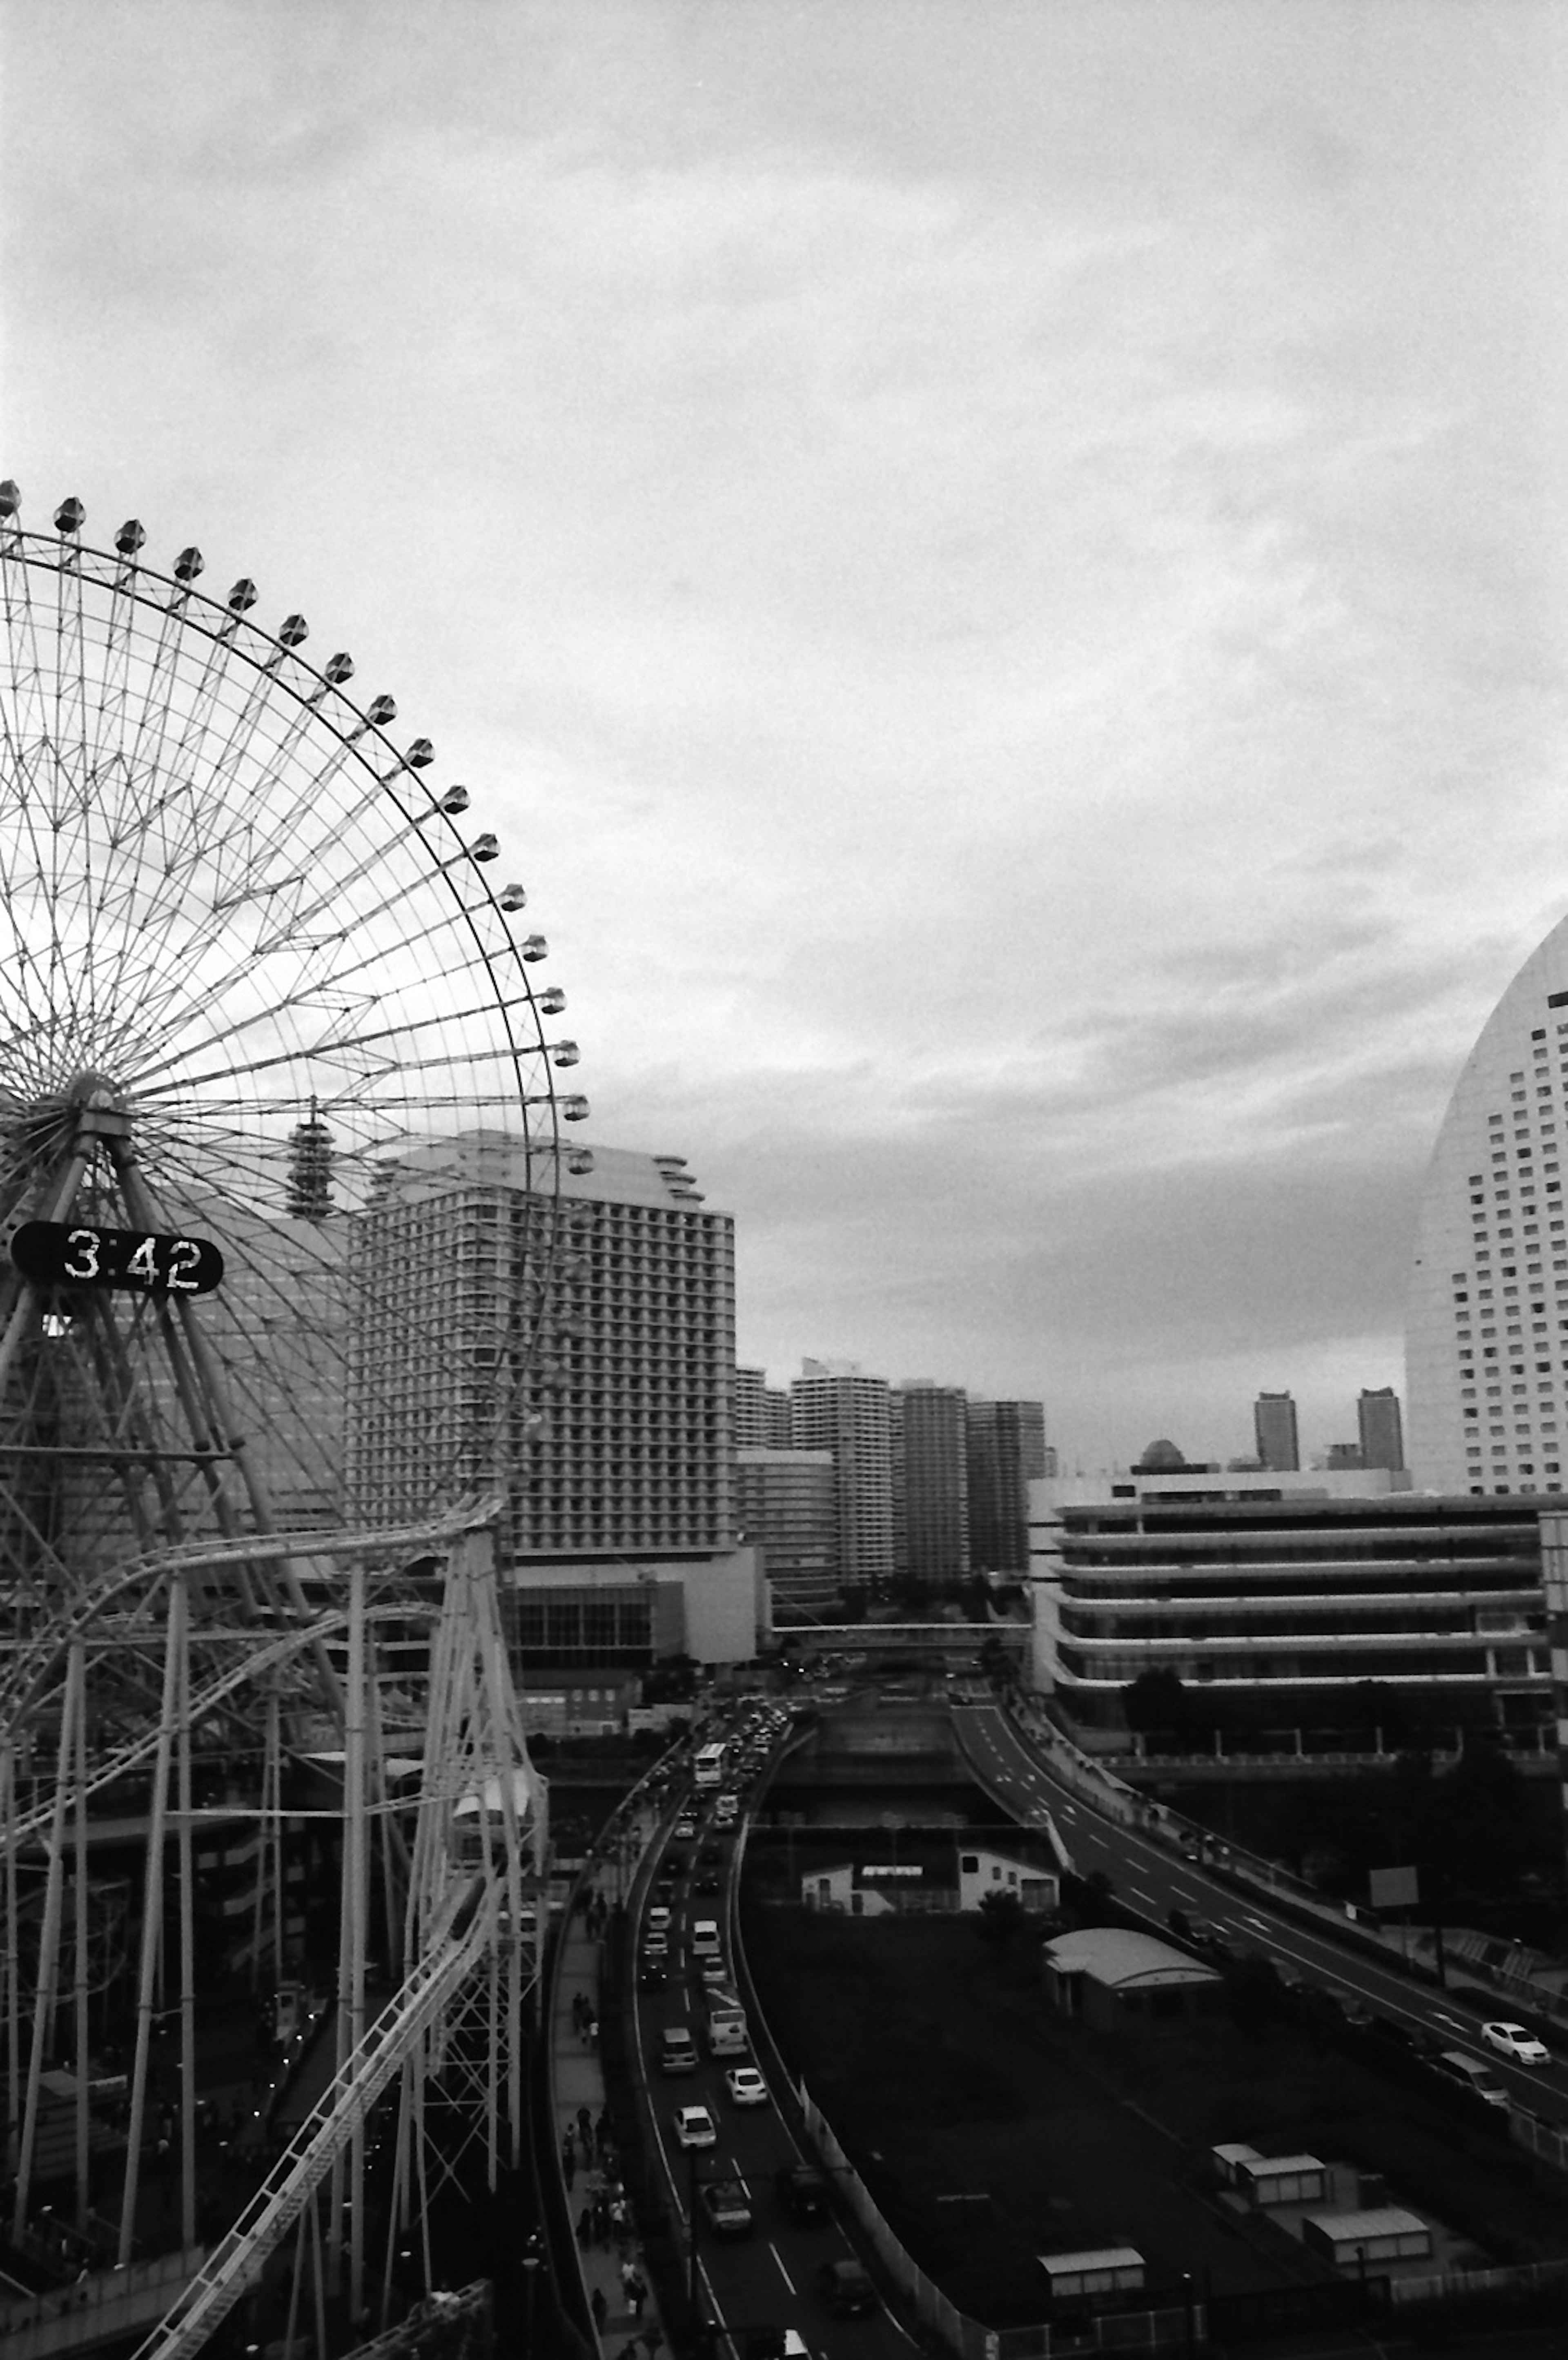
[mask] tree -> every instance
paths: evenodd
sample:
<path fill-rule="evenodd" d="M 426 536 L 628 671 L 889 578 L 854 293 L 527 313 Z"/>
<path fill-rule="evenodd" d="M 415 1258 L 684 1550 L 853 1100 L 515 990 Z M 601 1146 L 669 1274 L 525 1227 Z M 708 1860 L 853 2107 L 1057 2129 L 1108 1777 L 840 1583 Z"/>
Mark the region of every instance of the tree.
<path fill-rule="evenodd" d="M 1012 1889 L 999 1888 L 983 1894 L 978 1907 L 978 1930 L 982 1939 L 1000 1955 L 1007 1949 L 1024 1925 L 1026 1915 L 1021 1897 Z"/>

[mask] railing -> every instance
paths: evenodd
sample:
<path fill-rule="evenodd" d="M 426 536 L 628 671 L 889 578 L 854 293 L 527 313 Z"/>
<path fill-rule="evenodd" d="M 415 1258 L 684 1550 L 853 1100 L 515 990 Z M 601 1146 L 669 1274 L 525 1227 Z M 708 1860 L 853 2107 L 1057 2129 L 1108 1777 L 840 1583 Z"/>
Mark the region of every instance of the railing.
<path fill-rule="evenodd" d="M 198 2245 L 121 2267 L 84 2275 L 69 2287 L 0 2305 L 0 2348 L 6 2360 L 53 2360 L 53 2356 L 126 2337 L 155 2323 L 203 2265 L 206 2248 Z"/>

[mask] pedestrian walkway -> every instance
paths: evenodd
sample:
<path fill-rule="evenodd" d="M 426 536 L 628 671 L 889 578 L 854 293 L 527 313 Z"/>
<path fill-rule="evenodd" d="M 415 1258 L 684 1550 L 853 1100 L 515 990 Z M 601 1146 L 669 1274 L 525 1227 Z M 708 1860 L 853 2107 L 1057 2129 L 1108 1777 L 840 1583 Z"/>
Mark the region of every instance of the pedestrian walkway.
<path fill-rule="evenodd" d="M 580 1891 L 571 1915 L 563 1925 L 553 1994 L 553 2017 L 550 2028 L 552 2112 L 567 2212 L 576 2227 L 577 2264 L 603 2360 L 639 2360 L 669 2352 L 655 2306 L 651 2278 L 611 2147 L 598 2029 L 606 1896 L 589 1886 Z M 651 1812 L 636 1821 L 634 1851 L 639 1859 L 653 1829 Z M 615 1873 L 629 1878 L 636 1865 L 621 1857 Z"/>

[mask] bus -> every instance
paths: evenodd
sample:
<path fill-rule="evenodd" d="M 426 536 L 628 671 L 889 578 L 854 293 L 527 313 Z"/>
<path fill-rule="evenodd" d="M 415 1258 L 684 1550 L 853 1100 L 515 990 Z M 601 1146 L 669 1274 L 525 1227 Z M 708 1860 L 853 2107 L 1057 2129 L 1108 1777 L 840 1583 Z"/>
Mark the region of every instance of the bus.
<path fill-rule="evenodd" d="M 702 1745 L 696 1752 L 694 1764 L 694 1784 L 698 1788 L 718 1788 L 724 1780 L 727 1749 L 723 1742 Z"/>

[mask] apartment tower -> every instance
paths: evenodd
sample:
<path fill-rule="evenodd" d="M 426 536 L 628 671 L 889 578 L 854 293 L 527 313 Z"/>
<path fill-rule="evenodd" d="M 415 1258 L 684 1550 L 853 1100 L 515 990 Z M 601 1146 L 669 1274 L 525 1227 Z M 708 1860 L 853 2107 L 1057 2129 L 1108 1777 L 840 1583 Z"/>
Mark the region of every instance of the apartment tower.
<path fill-rule="evenodd" d="M 795 1448 L 830 1451 L 834 1460 L 839 1577 L 844 1587 L 880 1596 L 886 1590 L 894 1573 L 894 1506 L 890 1390 L 886 1380 L 867 1375 L 855 1363 L 807 1360 L 790 1387 L 792 1442 Z"/>
<path fill-rule="evenodd" d="M 1256 1455 L 1260 1466 L 1266 1470 L 1280 1472 L 1299 1471 L 1300 1464 L 1297 1410 L 1290 1393 L 1262 1393 L 1257 1396 L 1254 1410 Z"/>

